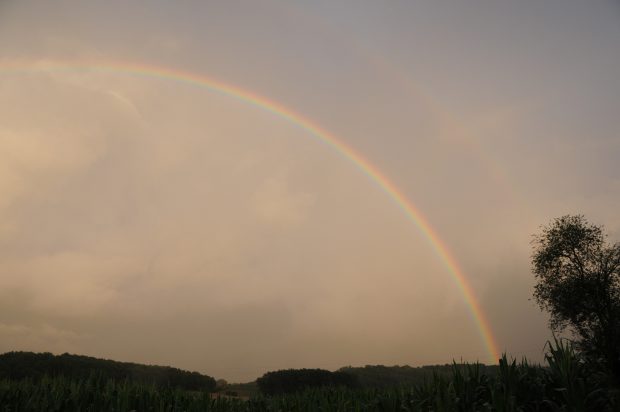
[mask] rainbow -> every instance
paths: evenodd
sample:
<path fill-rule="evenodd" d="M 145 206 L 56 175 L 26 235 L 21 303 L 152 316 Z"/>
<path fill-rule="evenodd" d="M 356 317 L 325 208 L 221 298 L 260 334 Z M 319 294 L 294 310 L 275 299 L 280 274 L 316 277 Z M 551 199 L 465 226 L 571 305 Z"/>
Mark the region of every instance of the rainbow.
<path fill-rule="evenodd" d="M 408 199 L 389 178 L 360 153 L 314 122 L 279 103 L 244 89 L 202 75 L 181 70 L 143 64 L 123 62 L 43 61 L 38 62 L 28 61 L 0 61 L 0 73 L 8 74 L 15 73 L 78 72 L 101 73 L 117 73 L 169 80 L 196 86 L 234 98 L 260 108 L 299 127 L 336 151 L 355 165 L 372 181 L 376 183 L 394 202 L 411 222 L 425 235 L 433 249 L 454 281 L 468 307 L 486 348 L 491 363 L 495 364 L 499 358 L 499 350 L 489 322 L 478 301 L 463 271 L 438 234 L 414 203 Z"/>

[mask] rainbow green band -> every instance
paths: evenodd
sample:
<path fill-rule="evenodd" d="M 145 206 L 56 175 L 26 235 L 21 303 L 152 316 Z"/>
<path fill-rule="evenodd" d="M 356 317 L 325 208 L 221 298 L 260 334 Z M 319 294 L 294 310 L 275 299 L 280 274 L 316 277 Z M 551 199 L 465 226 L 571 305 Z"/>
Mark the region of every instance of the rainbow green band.
<path fill-rule="evenodd" d="M 494 365 L 499 358 L 499 350 L 488 320 L 475 296 L 472 288 L 464 274 L 444 243 L 428 221 L 418 209 L 381 171 L 355 150 L 315 123 L 278 103 L 244 89 L 200 75 L 179 70 L 126 62 L 85 62 L 81 61 L 71 62 L 45 61 L 37 63 L 32 61 L 0 61 L 0 73 L 22 72 L 78 71 L 119 73 L 171 80 L 198 86 L 230 96 L 258 107 L 296 125 L 334 149 L 353 163 L 388 195 L 406 215 L 408 219 L 424 233 L 435 252 L 456 284 L 466 303 L 488 352 L 488 360 Z"/>

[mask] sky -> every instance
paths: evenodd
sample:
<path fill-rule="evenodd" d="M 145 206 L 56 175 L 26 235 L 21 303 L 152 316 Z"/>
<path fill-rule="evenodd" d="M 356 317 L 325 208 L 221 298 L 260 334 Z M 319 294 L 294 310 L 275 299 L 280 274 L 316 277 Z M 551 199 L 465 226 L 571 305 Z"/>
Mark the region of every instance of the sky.
<path fill-rule="evenodd" d="M 531 236 L 556 216 L 581 213 L 594 223 L 605 225 L 610 241 L 620 241 L 620 111 L 620 3 L 613 1 L 413 1 L 101 1 L 0 1 L 0 352 L 15 350 L 66 352 L 140 363 L 171 365 L 238 382 L 252 380 L 271 370 L 301 367 L 335 369 L 343 366 L 444 364 L 456 360 L 491 362 L 489 349 L 471 306 L 435 245 L 440 242 L 462 273 L 501 352 L 542 362 L 548 320 L 531 298 L 535 280 L 530 270 Z M 438 236 L 434 241 L 360 165 L 294 120 L 245 99 L 190 82 L 152 74 L 159 70 L 212 79 L 271 102 L 318 127 L 360 155 L 395 186 Z M 151 73 L 127 70 L 130 65 L 150 67 Z"/>

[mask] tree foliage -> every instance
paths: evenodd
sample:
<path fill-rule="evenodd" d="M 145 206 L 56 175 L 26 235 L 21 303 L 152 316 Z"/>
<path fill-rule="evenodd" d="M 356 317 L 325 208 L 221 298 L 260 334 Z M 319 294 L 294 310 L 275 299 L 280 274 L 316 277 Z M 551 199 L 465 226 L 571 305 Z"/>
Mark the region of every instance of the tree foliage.
<path fill-rule="evenodd" d="M 480 364 L 451 364 L 449 372 L 442 367 L 442 373 L 434 373 L 418 385 L 384 388 L 307 387 L 302 391 L 287 394 L 254 396 L 247 400 L 224 396 L 212 399 L 208 392 L 186 391 L 176 388 L 147 385 L 128 380 L 107 380 L 94 376 L 84 380 L 59 376 L 39 379 L 0 380 L 0 411 L 38 412 L 129 411 L 173 412 L 208 411 L 212 412 L 337 411 L 372 411 L 451 412 L 455 411 L 518 412 L 584 411 L 609 412 L 620 410 L 617 395 L 610 391 L 587 369 L 569 342 L 555 340 L 549 343 L 546 367 L 530 364 L 525 359 L 521 362 L 502 356 L 493 375 L 489 375 Z M 277 375 L 309 376 L 315 374 L 328 377 L 331 372 L 312 370 L 271 372 Z"/>
<path fill-rule="evenodd" d="M 209 376 L 165 366 L 158 366 L 121 362 L 71 354 L 54 355 L 49 353 L 15 352 L 9 352 L 0 355 L 0 379 L 20 380 L 25 378 L 39 380 L 46 376 L 53 377 L 64 377 L 72 379 L 86 379 L 93 375 L 105 380 L 130 381 L 140 383 L 181 388 L 185 389 L 211 391 L 215 389 L 216 383 L 215 379 Z"/>
<path fill-rule="evenodd" d="M 465 364 L 445 364 L 443 365 L 428 365 L 416 367 L 412 367 L 407 365 L 399 366 L 371 365 L 367 365 L 363 367 L 355 367 L 349 366 L 338 369 L 341 372 L 345 372 L 351 375 L 355 376 L 361 387 L 366 388 L 384 388 L 420 385 L 434 376 L 441 376 L 446 377 L 451 375 L 456 368 L 465 368 Z M 498 365 L 477 365 L 486 375 L 493 376 L 497 374 Z"/>
<path fill-rule="evenodd" d="M 257 379 L 257 383 L 260 390 L 263 394 L 272 395 L 297 392 L 310 387 L 326 387 L 328 386 L 341 387 L 339 386 L 352 388 L 357 386 L 357 382 L 354 376 L 344 372 L 332 372 L 320 369 L 289 369 L 269 372 Z"/>
<path fill-rule="evenodd" d="M 534 296 L 540 307 L 550 313 L 550 325 L 554 331 L 561 331 L 567 328 L 576 335 L 580 348 L 589 358 L 605 366 L 620 380 L 620 244 L 608 242 L 602 227 L 590 223 L 581 215 L 567 215 L 554 220 L 535 237 L 533 242 L 534 250 L 532 258 L 533 271 L 537 279 Z"/>

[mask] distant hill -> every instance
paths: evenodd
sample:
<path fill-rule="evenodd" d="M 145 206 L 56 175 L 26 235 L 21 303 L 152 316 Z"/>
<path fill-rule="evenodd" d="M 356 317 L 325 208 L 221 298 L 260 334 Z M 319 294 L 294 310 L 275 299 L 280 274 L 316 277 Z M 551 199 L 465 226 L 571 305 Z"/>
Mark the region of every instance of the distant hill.
<path fill-rule="evenodd" d="M 289 369 L 269 372 L 257 379 L 257 383 L 258 387 L 263 394 L 274 395 L 297 392 L 312 387 L 342 387 L 357 388 L 358 384 L 354 376 L 345 372 L 333 372 L 321 369 Z"/>
<path fill-rule="evenodd" d="M 448 378 L 452 378 L 452 371 L 454 367 L 461 368 L 472 367 L 472 365 L 466 366 L 462 364 L 445 364 L 443 365 L 432 365 L 416 367 L 406 366 L 367 365 L 362 367 L 353 367 L 349 366 L 340 368 L 337 372 L 343 372 L 352 377 L 356 386 L 369 389 L 374 388 L 409 387 L 424 383 L 425 379 L 432 379 L 434 373 Z M 267 373 L 255 381 L 244 383 L 227 383 L 221 387 L 221 393 L 228 393 L 245 397 L 251 397 L 259 394 L 259 382 L 266 378 L 279 373 L 278 377 L 287 378 L 282 375 L 282 371 Z M 485 365 L 479 364 L 480 372 L 490 376 L 495 376 L 498 371 L 498 365 Z M 288 377 L 293 383 L 279 383 L 279 386 L 299 384 L 300 379 L 293 377 Z M 298 373 L 305 370 L 297 370 Z"/>
<path fill-rule="evenodd" d="M 450 376 L 453 367 L 464 367 L 460 365 L 445 364 L 447 365 L 435 365 L 416 367 L 406 366 L 397 366 L 367 365 L 363 367 L 351 367 L 351 366 L 340 368 L 338 371 L 347 373 L 356 377 L 357 381 L 362 387 L 369 388 L 380 388 L 417 385 L 422 384 L 425 379 L 430 379 L 434 374 Z M 492 376 L 497 373 L 497 366 L 479 365 L 481 371 L 488 375 Z"/>
<path fill-rule="evenodd" d="M 70 354 L 54 355 L 50 353 L 9 352 L 0 355 L 0 379 L 6 379 L 17 380 L 27 378 L 37 380 L 45 376 L 61 376 L 78 379 L 84 379 L 94 375 L 104 379 L 129 380 L 136 382 L 181 388 L 189 390 L 203 390 L 214 391 L 216 384 L 215 378 L 195 372 L 191 372 L 167 366 L 155 366 L 109 360 Z"/>

